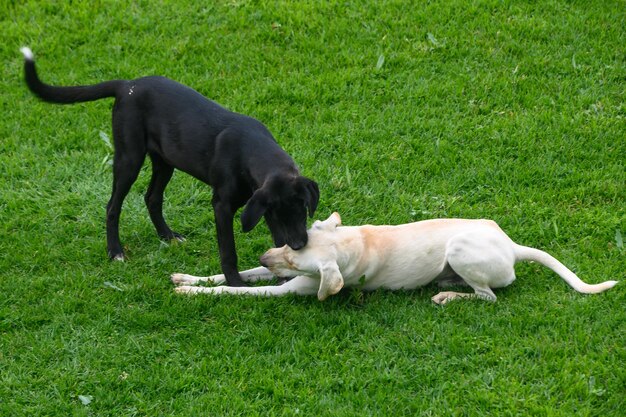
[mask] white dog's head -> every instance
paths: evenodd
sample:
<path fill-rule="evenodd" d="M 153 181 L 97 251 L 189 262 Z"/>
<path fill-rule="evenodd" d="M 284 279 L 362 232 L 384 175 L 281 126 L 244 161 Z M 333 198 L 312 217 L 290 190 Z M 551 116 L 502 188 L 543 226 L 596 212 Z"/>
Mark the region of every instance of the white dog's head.
<path fill-rule="evenodd" d="M 308 242 L 305 247 L 296 251 L 286 245 L 282 247 L 268 250 L 260 259 L 261 264 L 278 276 L 287 278 L 300 275 L 320 278 L 320 286 L 318 292 L 318 299 L 322 300 L 340 291 L 344 284 L 337 262 L 337 251 L 336 247 L 337 235 L 337 228 L 341 223 L 340 215 L 336 212 L 324 221 L 315 221 L 308 231 Z"/>

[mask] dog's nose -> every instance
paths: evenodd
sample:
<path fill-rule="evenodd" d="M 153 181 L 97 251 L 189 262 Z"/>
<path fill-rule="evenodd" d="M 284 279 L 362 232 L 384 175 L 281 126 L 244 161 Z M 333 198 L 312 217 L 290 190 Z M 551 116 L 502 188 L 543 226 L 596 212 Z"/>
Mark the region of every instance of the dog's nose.
<path fill-rule="evenodd" d="M 307 240 L 306 236 L 305 238 L 299 238 L 291 240 L 288 244 L 289 247 L 293 250 L 297 250 L 301 249 L 306 246 L 308 238 Z"/>
<path fill-rule="evenodd" d="M 296 242 L 294 242 L 288 246 L 292 247 L 290 248 L 292 249 L 298 251 L 296 250 L 302 249 L 305 245 L 305 243 L 300 241 Z"/>
<path fill-rule="evenodd" d="M 267 269 L 268 265 L 267 260 L 267 256 L 265 254 L 260 257 L 260 262 L 261 266 L 266 267 Z"/>

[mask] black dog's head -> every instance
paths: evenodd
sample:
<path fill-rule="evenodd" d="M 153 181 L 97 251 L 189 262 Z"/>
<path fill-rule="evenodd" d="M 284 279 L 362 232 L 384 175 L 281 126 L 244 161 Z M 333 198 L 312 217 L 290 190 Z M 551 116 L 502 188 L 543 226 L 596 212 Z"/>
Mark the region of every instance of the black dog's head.
<path fill-rule="evenodd" d="M 308 240 L 306 222 L 307 211 L 312 218 L 319 202 L 319 189 L 317 183 L 305 177 L 284 177 L 276 176 L 267 180 L 261 188 L 257 189 L 247 203 L 241 217 L 243 231 L 247 232 L 254 228 L 262 216 L 264 216 L 274 240 L 276 247 L 280 247 L 286 244 L 293 249 L 297 250 L 305 246 Z"/>

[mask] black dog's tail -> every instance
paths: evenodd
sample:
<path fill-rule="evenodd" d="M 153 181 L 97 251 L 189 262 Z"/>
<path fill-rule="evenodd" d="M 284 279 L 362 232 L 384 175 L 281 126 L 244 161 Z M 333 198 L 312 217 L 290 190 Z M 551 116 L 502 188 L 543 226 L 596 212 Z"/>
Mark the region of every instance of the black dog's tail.
<path fill-rule="evenodd" d="M 36 71 L 33 52 L 28 47 L 24 47 L 19 50 L 23 53 L 25 60 L 24 65 L 25 79 L 28 86 L 31 91 L 42 100 L 54 103 L 65 104 L 90 101 L 108 97 L 116 97 L 117 93 L 126 82 L 123 80 L 114 80 L 88 86 L 76 86 L 58 87 L 49 85 L 42 82 L 39 78 Z"/>

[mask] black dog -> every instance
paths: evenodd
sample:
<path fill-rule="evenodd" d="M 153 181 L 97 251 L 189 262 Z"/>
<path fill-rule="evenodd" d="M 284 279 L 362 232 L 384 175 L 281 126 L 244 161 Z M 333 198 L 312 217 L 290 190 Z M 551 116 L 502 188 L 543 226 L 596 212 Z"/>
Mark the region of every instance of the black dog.
<path fill-rule="evenodd" d="M 113 192 L 107 206 L 106 226 L 108 256 L 113 259 L 124 260 L 124 255 L 119 236 L 119 218 L 123 201 L 136 179 L 147 153 L 152 161 L 152 176 L 145 198 L 150 217 L 160 237 L 167 239 L 184 239 L 166 224 L 162 214 L 163 192 L 176 167 L 213 187 L 212 205 L 214 209 L 221 265 L 229 286 L 244 285 L 238 272 L 233 229 L 234 216 L 239 207 L 246 206 L 241 216 L 243 232 L 249 232 L 264 215 L 277 248 L 286 244 L 296 250 L 307 244 L 306 213 L 313 217 L 319 200 L 319 189 L 315 182 L 302 176 L 291 157 L 279 147 L 272 135 L 262 123 L 250 117 L 229 111 L 209 100 L 194 90 L 169 79 L 155 76 L 129 80 L 114 80 L 88 86 L 57 87 L 44 84 L 37 76 L 32 51 L 27 48 L 21 48 L 25 58 L 25 78 L 30 90 L 42 100 L 55 103 L 73 103 L 90 101 L 115 96 L 112 118 L 115 151 L 113 165 Z"/>

